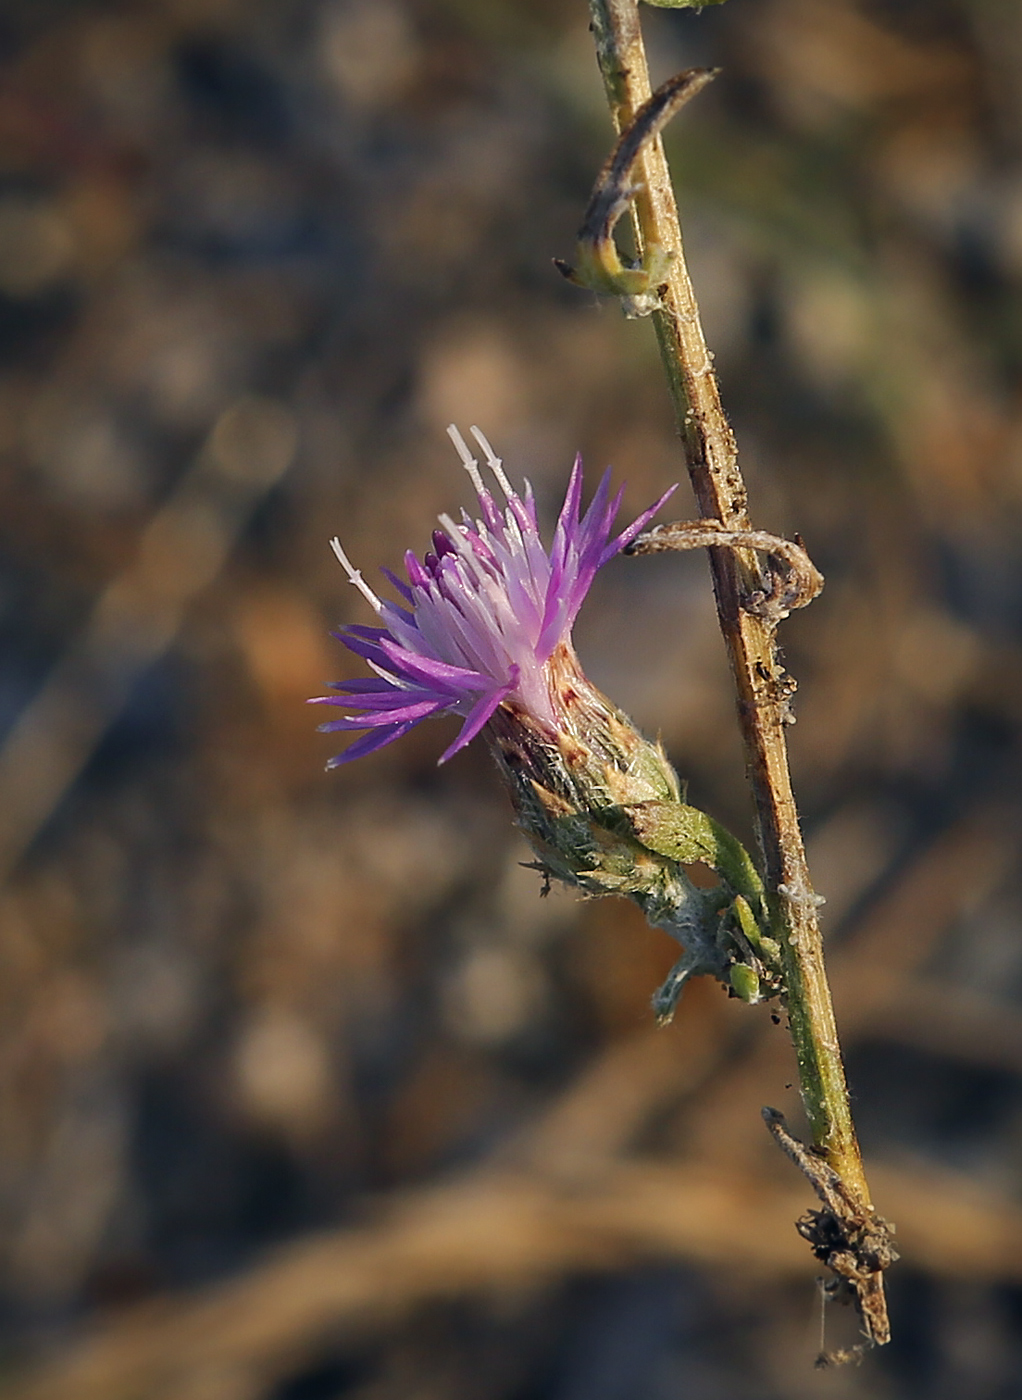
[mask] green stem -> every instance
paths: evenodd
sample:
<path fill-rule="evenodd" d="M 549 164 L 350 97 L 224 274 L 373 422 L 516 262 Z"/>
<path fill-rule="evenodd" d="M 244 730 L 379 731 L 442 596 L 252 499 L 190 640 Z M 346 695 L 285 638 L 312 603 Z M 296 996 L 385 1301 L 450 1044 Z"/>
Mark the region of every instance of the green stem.
<path fill-rule="evenodd" d="M 863 1211 L 871 1211 L 870 1200 L 853 1124 L 822 951 L 822 944 L 788 768 L 785 734 L 786 696 L 770 623 L 747 612 L 741 604 L 750 579 L 759 578 L 756 557 L 747 551 L 713 548 L 709 552 L 719 618 L 737 689 L 739 717 L 756 808 L 772 932 L 782 948 L 787 1003 L 802 1095 L 814 1142 Z M 637 165 L 632 213 L 639 252 L 653 243 L 674 253 L 661 292 L 662 308 L 653 318 L 700 513 L 733 529 L 748 529 L 747 494 L 738 468 L 735 441 L 723 410 L 684 259 L 680 225 L 660 137 L 645 145 Z M 628 126 L 651 93 L 636 0 L 589 0 L 597 51 L 613 119 L 619 131 Z"/>

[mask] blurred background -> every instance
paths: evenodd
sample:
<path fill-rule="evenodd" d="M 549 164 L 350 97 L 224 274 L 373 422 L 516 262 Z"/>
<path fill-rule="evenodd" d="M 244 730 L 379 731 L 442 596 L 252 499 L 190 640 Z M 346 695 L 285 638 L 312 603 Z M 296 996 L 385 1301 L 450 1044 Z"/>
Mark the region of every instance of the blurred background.
<path fill-rule="evenodd" d="M 667 135 L 690 257 L 760 529 L 803 534 L 828 587 L 781 631 L 787 665 L 800 683 L 791 746 L 861 1135 L 878 1209 L 897 1222 L 904 1259 L 889 1276 L 894 1342 L 855 1370 L 814 1372 L 821 1316 L 813 1262 L 791 1223 L 814 1200 L 761 1127 L 764 1102 L 801 1124 L 786 1031 L 704 981 L 691 987 L 670 1030 L 654 1030 L 648 1001 L 675 952 L 629 905 L 541 891 L 484 745 L 435 766 L 453 730 L 438 722 L 335 775 L 305 699 L 357 669 L 328 628 L 370 618 L 327 549 L 335 532 L 372 581 L 472 494 L 443 430 L 478 422 L 551 520 L 576 449 L 594 476 L 612 463 L 633 515 L 684 473 L 650 329 L 557 277 L 611 138 L 582 0 L 3 0 L 0 4 L 0 724 L 0 1394 L 7 1400 L 772 1400 L 787 1397 L 1022 1397 L 1022 750 L 1022 10 L 1011 0 L 736 0 L 703 14 L 645 11 L 654 80 L 696 63 L 725 70 Z M 575 634 L 587 673 L 650 734 L 661 734 L 695 802 L 749 838 L 748 793 L 703 557 L 616 560 L 599 579 Z M 854 1318 L 833 1308 L 828 1345 L 854 1340 Z M 669 509 L 694 513 L 686 483 Z"/>

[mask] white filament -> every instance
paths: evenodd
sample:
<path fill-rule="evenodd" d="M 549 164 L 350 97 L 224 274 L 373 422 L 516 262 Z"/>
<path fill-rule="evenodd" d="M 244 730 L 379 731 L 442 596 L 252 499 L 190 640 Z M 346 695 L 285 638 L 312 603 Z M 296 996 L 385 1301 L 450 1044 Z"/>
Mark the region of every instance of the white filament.
<path fill-rule="evenodd" d="M 348 576 L 349 582 L 359 590 L 378 614 L 382 608 L 381 601 L 362 577 L 361 571 L 353 566 L 344 551 L 338 538 L 334 537 L 330 542 L 332 550 Z"/>
<path fill-rule="evenodd" d="M 483 496 L 485 488 L 478 467 L 478 461 L 474 457 L 456 426 L 452 424 L 447 427 L 447 432 L 478 494 Z"/>
<path fill-rule="evenodd" d="M 486 457 L 487 464 L 504 492 L 506 498 L 510 499 L 515 493 L 502 468 L 502 459 L 497 457 L 487 439 L 478 427 L 473 424 L 470 431 Z"/>

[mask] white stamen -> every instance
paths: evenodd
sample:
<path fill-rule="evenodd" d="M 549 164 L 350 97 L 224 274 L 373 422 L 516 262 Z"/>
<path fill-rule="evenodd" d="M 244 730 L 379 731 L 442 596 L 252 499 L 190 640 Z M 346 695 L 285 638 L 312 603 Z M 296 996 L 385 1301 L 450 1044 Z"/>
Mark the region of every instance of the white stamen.
<path fill-rule="evenodd" d="M 486 491 L 478 467 L 478 461 L 473 456 L 455 424 L 451 424 L 447 427 L 447 432 L 462 462 L 463 466 L 470 477 L 477 492 L 481 497 Z"/>
<path fill-rule="evenodd" d="M 478 577 L 478 560 L 473 549 L 468 541 L 466 530 L 457 526 L 447 513 L 440 513 L 438 520 L 451 543 L 457 556 L 461 569 L 468 569 L 474 578 Z"/>
<path fill-rule="evenodd" d="M 369 658 L 366 658 L 367 663 L 374 672 L 387 682 L 399 689 L 406 690 L 413 688 L 412 684 L 401 677 L 390 672 L 384 669 Z"/>
<path fill-rule="evenodd" d="M 381 601 L 364 580 L 360 571 L 353 566 L 343 550 L 339 540 L 336 536 L 329 542 L 335 555 L 348 576 L 349 582 L 355 586 L 364 596 L 376 612 L 380 612 L 382 605 Z"/>
<path fill-rule="evenodd" d="M 465 530 L 457 525 L 447 513 L 440 513 L 437 518 L 444 531 L 451 543 L 460 553 L 465 551 Z"/>
<path fill-rule="evenodd" d="M 502 459 L 497 457 L 488 441 L 479 428 L 473 425 L 470 431 L 485 455 L 487 464 L 498 482 L 507 498 L 515 494 L 513 489 L 502 469 Z"/>

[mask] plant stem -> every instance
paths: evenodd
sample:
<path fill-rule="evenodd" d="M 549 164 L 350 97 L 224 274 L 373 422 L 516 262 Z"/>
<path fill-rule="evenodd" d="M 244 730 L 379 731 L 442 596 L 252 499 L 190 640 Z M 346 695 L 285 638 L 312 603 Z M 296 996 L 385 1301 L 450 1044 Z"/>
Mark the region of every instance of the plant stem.
<path fill-rule="evenodd" d="M 822 943 L 788 767 L 785 729 L 788 689 L 776 655 L 773 624 L 742 609 L 742 599 L 760 573 L 755 557 L 749 552 L 711 547 L 709 554 L 718 614 L 736 686 L 739 717 L 755 804 L 770 909 L 784 959 L 787 1007 L 801 1090 L 814 1144 L 862 1211 L 871 1214 L 870 1198 L 854 1129 L 823 956 Z M 677 208 L 660 137 L 644 145 L 635 172 L 638 189 L 631 207 L 639 254 L 653 244 L 674 253 L 661 292 L 662 309 L 652 315 L 685 449 L 689 473 L 701 514 L 733 530 L 748 530 L 747 492 L 738 467 L 735 439 L 725 416 L 685 262 Z M 619 132 L 629 126 L 651 92 L 636 0 L 589 0 L 597 51 L 613 120 Z M 885 1318 L 874 1326 L 875 1340 L 884 1341 Z"/>

